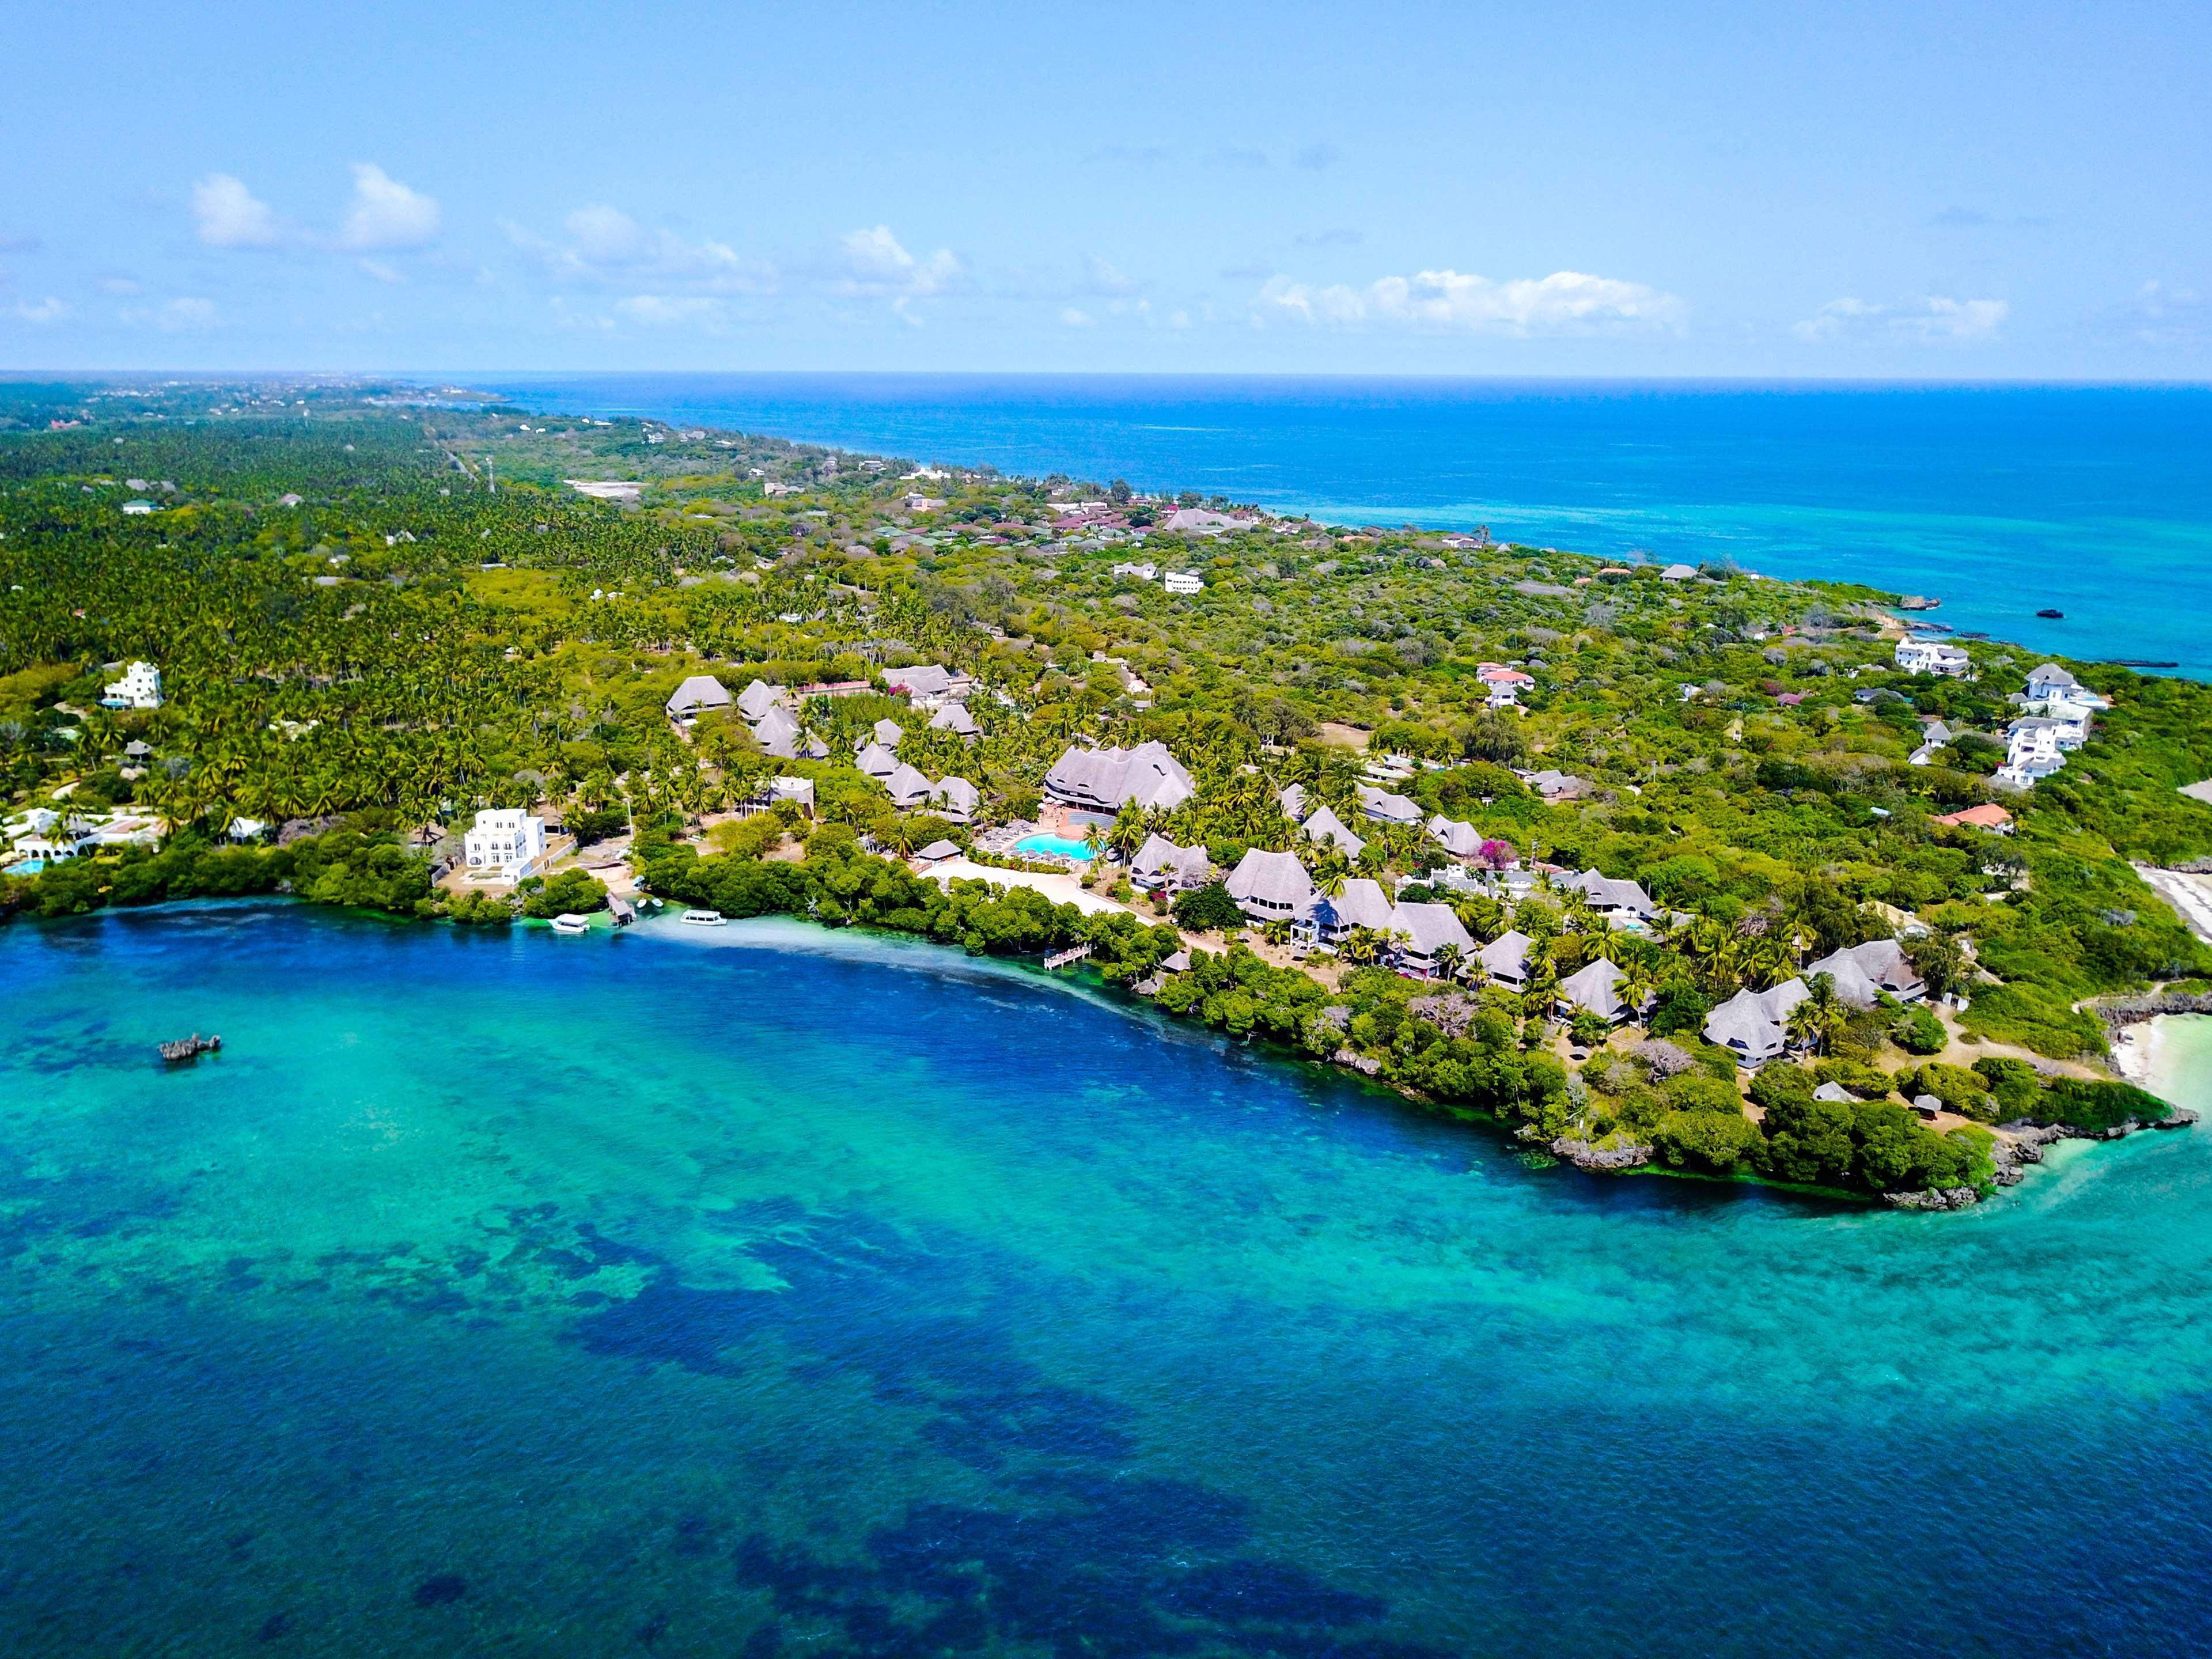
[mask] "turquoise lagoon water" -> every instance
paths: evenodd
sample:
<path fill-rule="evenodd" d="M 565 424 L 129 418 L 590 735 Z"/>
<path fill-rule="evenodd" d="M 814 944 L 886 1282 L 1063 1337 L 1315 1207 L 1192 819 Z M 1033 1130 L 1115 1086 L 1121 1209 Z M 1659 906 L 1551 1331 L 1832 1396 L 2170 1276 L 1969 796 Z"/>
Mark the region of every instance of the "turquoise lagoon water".
<path fill-rule="evenodd" d="M 0 1652 L 16 1654 L 770 1655 L 2190 1654 L 2212 1627 L 2212 1137 L 2200 1131 L 2063 1150 L 2021 1191 L 1964 1217 L 1913 1218 L 1811 1206 L 1752 1189 L 1524 1170 L 1496 1139 L 1024 969 L 791 923 L 644 927 L 583 941 L 385 923 L 247 903 L 0 931 Z M 151 1045 L 194 1029 L 223 1035 L 222 1054 L 165 1073 Z M 2166 1048 L 2203 1103 L 2212 1021 Z"/>
<path fill-rule="evenodd" d="M 1026 836 L 1014 843 L 1015 850 L 1055 855 L 1087 861 L 1094 857 L 1087 842 L 1040 833 Z"/>
<path fill-rule="evenodd" d="M 1934 619 L 2056 653 L 2178 661 L 2181 672 L 2212 678 L 2212 387 L 2196 386 L 1994 386 L 1215 376 L 648 374 L 492 376 L 488 386 L 547 412 L 635 415 L 718 425 L 922 459 L 1212 493 L 1340 522 L 1490 529 L 1500 538 L 1612 556 L 1728 560 L 1776 575 L 1850 580 L 1943 599 Z"/>

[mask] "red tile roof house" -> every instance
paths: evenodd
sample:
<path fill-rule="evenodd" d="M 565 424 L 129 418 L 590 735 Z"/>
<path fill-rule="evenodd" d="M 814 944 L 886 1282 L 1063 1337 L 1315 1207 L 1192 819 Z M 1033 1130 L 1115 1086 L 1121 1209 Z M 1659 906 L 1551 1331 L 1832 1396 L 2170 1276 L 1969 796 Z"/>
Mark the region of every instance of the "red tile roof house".
<path fill-rule="evenodd" d="M 1934 823 L 1957 828 L 1975 828 L 2002 835 L 2011 834 L 2014 817 L 2005 809 L 1993 804 L 1984 804 L 1932 818 Z"/>

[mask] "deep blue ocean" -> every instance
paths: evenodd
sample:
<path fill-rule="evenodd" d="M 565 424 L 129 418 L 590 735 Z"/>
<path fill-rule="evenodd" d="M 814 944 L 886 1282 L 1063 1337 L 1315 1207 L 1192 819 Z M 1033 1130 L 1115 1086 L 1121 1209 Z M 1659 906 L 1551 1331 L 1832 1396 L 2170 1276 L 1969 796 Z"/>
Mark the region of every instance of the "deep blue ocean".
<path fill-rule="evenodd" d="M 1779 576 L 1841 578 L 1942 599 L 1932 619 L 2070 657 L 2175 660 L 2184 672 L 2212 678 L 2212 386 L 1987 386 L 1197 377 L 655 374 L 459 377 L 545 412 L 642 416 L 731 428 L 904 457 L 1215 494 L 1341 522 L 1490 529 L 1496 537 L 1613 556 L 1641 553 L 1668 562 L 1726 559 Z"/>
<path fill-rule="evenodd" d="M 395 923 L 272 902 L 200 906 L 0 928 L 0 1654 L 20 1656 L 597 1656 L 1444 1659 L 1446 1656 L 2200 1655 L 2212 1637 L 2212 1129 L 2064 1146 L 2021 1188 L 1966 1215 L 1916 1217 L 1826 1206 L 1753 1188 L 1523 1167 L 1506 1140 L 1027 968 L 787 921 L 564 938 Z M 191 1030 L 222 1033 L 222 1052 L 165 1073 L 152 1044 Z M 2212 1106 L 2201 1020 L 2177 1097 Z"/>

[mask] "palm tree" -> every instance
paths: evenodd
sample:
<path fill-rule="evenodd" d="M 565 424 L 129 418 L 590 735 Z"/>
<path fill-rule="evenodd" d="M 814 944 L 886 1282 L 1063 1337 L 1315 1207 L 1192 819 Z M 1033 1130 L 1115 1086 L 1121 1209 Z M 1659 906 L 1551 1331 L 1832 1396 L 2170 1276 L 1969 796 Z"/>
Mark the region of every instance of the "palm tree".
<path fill-rule="evenodd" d="M 1459 978 L 1463 964 L 1463 957 L 1461 948 L 1453 943 L 1448 942 L 1438 947 L 1435 956 L 1436 966 L 1442 976 L 1449 980 Z"/>
<path fill-rule="evenodd" d="M 1791 1009 L 1785 1022 L 1789 1037 L 1816 1054 L 1824 1053 L 1848 1019 L 1848 1011 L 1837 994 L 1832 976 L 1824 972 L 1814 975 L 1808 983 L 1806 997 Z"/>

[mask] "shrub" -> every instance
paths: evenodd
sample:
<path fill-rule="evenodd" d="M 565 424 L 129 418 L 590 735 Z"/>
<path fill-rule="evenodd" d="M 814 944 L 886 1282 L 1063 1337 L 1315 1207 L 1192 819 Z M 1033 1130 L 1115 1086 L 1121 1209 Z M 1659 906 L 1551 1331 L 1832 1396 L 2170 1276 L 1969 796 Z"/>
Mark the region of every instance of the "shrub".
<path fill-rule="evenodd" d="M 2002 1118 L 2023 1117 L 2035 1109 L 2044 1091 L 2041 1079 L 2031 1064 L 2012 1058 L 1990 1056 L 1975 1060 L 1972 1069 L 1982 1078 L 1990 1095 L 1994 1097 Z"/>
<path fill-rule="evenodd" d="M 1748 1091 L 1753 1102 L 1771 1112 L 1785 1104 L 1811 1103 L 1818 1082 L 1814 1073 L 1802 1066 L 1778 1062 L 1763 1066 L 1753 1079 Z"/>
<path fill-rule="evenodd" d="M 1905 1010 L 1892 1024 L 1890 1035 L 1899 1048 L 1911 1054 L 1926 1055 L 1940 1053 L 1948 1044 L 1948 1033 L 1941 1020 L 1926 1008 L 1914 1007 Z"/>
<path fill-rule="evenodd" d="M 1183 893 L 1174 901 L 1173 912 L 1178 923 L 1194 931 L 1218 931 L 1227 934 L 1242 927 L 1246 918 L 1223 884 L 1216 881 Z"/>
<path fill-rule="evenodd" d="M 1982 1121 L 1995 1121 L 1997 1103 L 1992 1099 L 1984 1079 L 1976 1071 L 1936 1061 L 1899 1073 L 1899 1091 L 1910 1097 L 1923 1093 L 1936 1097 L 1948 1111 Z"/>
<path fill-rule="evenodd" d="M 1700 1167 L 1726 1173 L 1747 1160 L 1763 1140 L 1759 1129 L 1739 1111 L 1677 1110 L 1663 1114 L 1650 1133 L 1655 1151 L 1667 1164 L 1677 1167 Z"/>
<path fill-rule="evenodd" d="M 2134 1121 L 2154 1122 L 2170 1117 L 2172 1107 L 2162 1099 L 2129 1084 L 2060 1077 L 2052 1080 L 2026 1116 L 2037 1124 L 2062 1124 L 2089 1133 L 2098 1133 Z"/>

